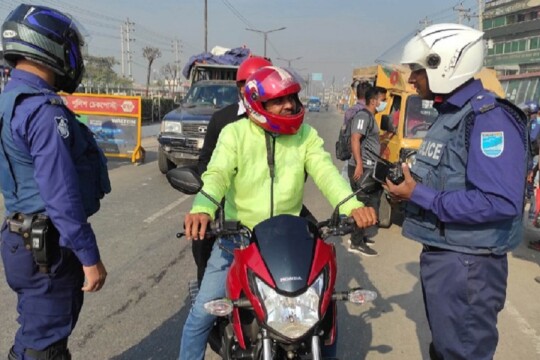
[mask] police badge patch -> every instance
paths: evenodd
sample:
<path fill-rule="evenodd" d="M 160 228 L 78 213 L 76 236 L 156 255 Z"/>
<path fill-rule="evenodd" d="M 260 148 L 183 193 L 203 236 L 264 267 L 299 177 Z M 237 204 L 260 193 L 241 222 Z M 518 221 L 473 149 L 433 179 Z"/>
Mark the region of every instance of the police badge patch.
<path fill-rule="evenodd" d="M 481 147 L 482 153 L 488 157 L 495 158 L 501 155 L 504 149 L 504 132 L 500 131 L 501 132 L 481 132 Z"/>
<path fill-rule="evenodd" d="M 60 136 L 65 139 L 68 138 L 70 134 L 68 125 L 67 118 L 66 118 L 62 116 L 56 116 L 55 119 L 57 123 L 57 130 Z"/>

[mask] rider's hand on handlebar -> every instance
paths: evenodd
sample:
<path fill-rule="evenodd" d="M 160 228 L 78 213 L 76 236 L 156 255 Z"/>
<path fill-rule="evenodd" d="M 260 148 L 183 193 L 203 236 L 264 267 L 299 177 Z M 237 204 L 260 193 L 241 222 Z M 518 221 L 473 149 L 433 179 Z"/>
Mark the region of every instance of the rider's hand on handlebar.
<path fill-rule="evenodd" d="M 207 227 L 211 220 L 210 216 L 205 213 L 196 213 L 192 214 L 186 214 L 184 222 L 185 231 L 185 235 L 188 240 L 195 240 L 204 239 Z"/>
<path fill-rule="evenodd" d="M 354 218 L 356 225 L 360 228 L 365 228 L 377 224 L 377 218 L 376 213 L 374 208 L 370 207 L 363 207 L 354 209 L 353 209 L 350 216 Z"/>

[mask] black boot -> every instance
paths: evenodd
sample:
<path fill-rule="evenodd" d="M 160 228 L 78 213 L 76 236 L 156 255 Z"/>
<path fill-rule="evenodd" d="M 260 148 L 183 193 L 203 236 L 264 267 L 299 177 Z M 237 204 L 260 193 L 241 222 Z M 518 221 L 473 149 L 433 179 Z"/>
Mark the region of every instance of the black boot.
<path fill-rule="evenodd" d="M 8 355 L 8 360 L 17 360 L 17 356 L 15 352 L 14 353 L 14 349 L 12 346 Z"/>
<path fill-rule="evenodd" d="M 429 347 L 429 351 L 430 359 L 433 360 L 442 360 L 438 355 L 432 342 L 431 342 Z"/>
<path fill-rule="evenodd" d="M 39 360 L 71 360 L 72 358 L 69 350 L 67 347 L 67 339 L 64 339 L 57 342 L 45 349 L 40 351 L 32 349 L 26 349 L 25 354 L 34 359 Z"/>

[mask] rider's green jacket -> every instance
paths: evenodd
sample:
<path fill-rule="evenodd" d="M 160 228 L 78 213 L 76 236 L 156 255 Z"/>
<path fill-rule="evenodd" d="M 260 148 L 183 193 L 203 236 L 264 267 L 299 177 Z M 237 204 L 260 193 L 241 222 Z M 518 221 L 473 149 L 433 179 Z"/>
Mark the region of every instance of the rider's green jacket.
<path fill-rule="evenodd" d="M 268 159 L 267 141 L 264 130 L 246 117 L 228 125 L 222 131 L 206 172 L 202 176 L 203 190 L 217 200 L 225 198 L 225 207 L 226 219 L 239 220 L 244 225 L 250 228 L 271 216 L 271 194 L 273 193 L 273 215 L 288 214 L 298 215 L 302 207 L 305 183 L 305 174 L 309 174 L 317 186 L 334 207 L 352 192 L 350 185 L 341 175 L 333 163 L 330 154 L 323 149 L 324 142 L 315 129 L 304 123 L 296 134 L 275 136 L 275 150 L 274 161 L 275 176 L 272 184 Z M 207 213 L 213 218 L 217 207 L 200 193 L 195 197 L 191 213 Z M 354 197 L 340 207 L 340 214 L 349 215 L 354 208 L 362 207 L 364 205 Z M 274 139 L 269 139 L 271 145 Z"/>

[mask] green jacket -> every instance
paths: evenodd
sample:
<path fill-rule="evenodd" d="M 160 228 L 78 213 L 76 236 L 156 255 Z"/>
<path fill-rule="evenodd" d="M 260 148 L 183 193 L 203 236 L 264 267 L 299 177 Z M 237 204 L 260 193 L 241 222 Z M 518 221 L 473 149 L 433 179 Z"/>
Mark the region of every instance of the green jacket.
<path fill-rule="evenodd" d="M 204 183 L 203 190 L 218 201 L 225 196 L 225 211 L 227 219 L 238 220 L 247 227 L 252 228 L 260 222 L 270 217 L 270 203 L 271 183 L 264 130 L 246 118 L 244 118 L 226 126 L 221 133 L 206 172 L 201 176 Z M 281 135 L 276 138 L 275 153 L 274 204 L 274 215 L 285 214 L 298 215 L 302 207 L 306 172 L 311 176 L 315 183 L 333 207 L 352 192 L 350 185 L 341 175 L 332 162 L 330 154 L 323 149 L 323 141 L 315 129 L 304 123 L 295 135 Z M 195 197 L 191 213 L 206 213 L 213 217 L 217 207 L 200 193 Z M 364 205 L 354 197 L 340 207 L 341 214 L 349 215 L 354 208 L 362 207 Z"/>

